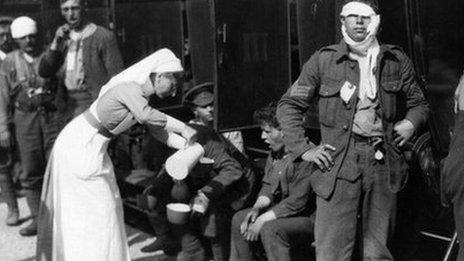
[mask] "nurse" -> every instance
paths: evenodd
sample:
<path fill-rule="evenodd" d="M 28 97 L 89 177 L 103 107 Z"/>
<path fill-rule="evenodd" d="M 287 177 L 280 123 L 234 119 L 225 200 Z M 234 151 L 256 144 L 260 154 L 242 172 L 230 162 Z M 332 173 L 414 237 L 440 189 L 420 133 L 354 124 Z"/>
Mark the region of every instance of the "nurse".
<path fill-rule="evenodd" d="M 45 176 L 40 206 L 37 251 L 37 260 L 92 260 L 125 261 L 130 259 L 124 223 L 122 204 L 114 173 L 113 165 L 106 151 L 111 138 L 125 131 L 138 122 L 147 126 L 154 136 L 170 146 L 178 149 L 190 144 L 196 131 L 183 123 L 149 106 L 148 101 L 150 96 L 154 94 L 161 98 L 175 95 L 178 78 L 183 70 L 179 59 L 169 49 L 161 49 L 111 79 L 107 84 L 103 86 L 97 99 L 90 108 L 68 124 L 58 136 L 49 160 Z"/>

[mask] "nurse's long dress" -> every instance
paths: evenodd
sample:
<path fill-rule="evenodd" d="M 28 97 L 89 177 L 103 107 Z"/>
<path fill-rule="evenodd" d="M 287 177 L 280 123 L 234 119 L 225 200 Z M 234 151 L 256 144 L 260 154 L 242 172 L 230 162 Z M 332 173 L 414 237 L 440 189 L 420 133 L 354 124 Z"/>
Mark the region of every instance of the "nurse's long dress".
<path fill-rule="evenodd" d="M 47 168 L 43 186 L 41 208 L 39 216 L 39 228 L 37 250 L 37 260 L 47 260 L 66 261 L 70 260 L 89 261 L 125 261 L 130 259 L 123 217 L 123 209 L 119 190 L 117 186 L 112 163 L 107 153 L 107 149 L 110 139 L 99 133 L 97 129 L 90 124 L 82 113 L 67 125 L 59 135 L 55 143 Z M 122 132 L 138 122 L 161 128 L 165 125 L 168 116 L 148 106 L 144 88 L 151 88 L 128 83 L 121 85 L 117 85 L 108 90 L 93 103 L 90 109 L 91 114 L 113 133 L 117 134 Z"/>

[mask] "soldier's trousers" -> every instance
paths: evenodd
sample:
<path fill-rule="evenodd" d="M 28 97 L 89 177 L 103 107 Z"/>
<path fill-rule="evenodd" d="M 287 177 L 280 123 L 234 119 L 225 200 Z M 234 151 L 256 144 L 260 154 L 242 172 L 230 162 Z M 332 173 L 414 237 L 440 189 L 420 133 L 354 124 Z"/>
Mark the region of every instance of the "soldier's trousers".
<path fill-rule="evenodd" d="M 315 228 L 316 250 L 317 261 L 351 261 L 356 239 L 359 243 L 361 260 L 394 260 L 387 246 L 387 238 L 391 229 L 391 224 L 394 207 L 396 202 L 396 195 L 390 191 L 388 183 L 389 172 L 386 164 L 374 158 L 374 148 L 366 142 L 359 142 L 355 141 L 349 151 L 356 154 L 356 163 L 353 167 L 361 174 L 354 182 L 337 178 L 333 195 L 329 199 L 317 198 L 317 207 Z"/>
<path fill-rule="evenodd" d="M 49 155 L 53 146 L 54 142 L 65 123 L 62 113 L 56 112 L 34 111 L 28 112 L 16 110 L 14 114 L 14 121 L 16 133 L 16 137 L 23 171 L 19 178 L 21 184 L 24 189 L 40 191 L 42 185 L 43 177 Z"/>

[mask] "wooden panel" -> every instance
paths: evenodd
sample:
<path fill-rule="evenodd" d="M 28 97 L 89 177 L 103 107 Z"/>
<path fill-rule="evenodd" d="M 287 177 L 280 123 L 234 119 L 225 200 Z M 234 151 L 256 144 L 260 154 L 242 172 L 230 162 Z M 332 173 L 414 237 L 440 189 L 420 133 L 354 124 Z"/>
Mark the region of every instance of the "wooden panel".
<path fill-rule="evenodd" d="M 333 14 L 335 6 L 333 0 L 328 1 L 314 0 L 297 0 L 298 37 L 300 53 L 300 62 L 301 66 L 305 63 L 316 50 L 326 45 L 333 44 L 335 41 L 335 22 Z"/>
<path fill-rule="evenodd" d="M 200 84 L 209 81 L 214 81 L 215 69 L 215 42 L 214 13 L 212 0 L 188 0 L 186 3 L 186 7 L 188 26 L 188 31 L 191 62 L 194 84 Z"/>
<path fill-rule="evenodd" d="M 120 41 L 124 60 L 127 65 L 130 65 L 158 49 L 165 47 L 170 49 L 179 57 L 183 57 L 183 41 L 181 1 L 172 1 L 167 0 L 163 1 L 156 1 L 150 2 L 144 1 L 140 1 L 132 3 L 122 3 L 116 2 L 115 7 L 115 18 L 117 30 L 117 34 Z"/>
<path fill-rule="evenodd" d="M 257 0 L 253 1 L 245 0 L 217 0 L 215 4 L 216 18 L 216 30 L 220 32 L 217 38 L 218 54 L 217 60 L 218 66 L 216 93 L 217 97 L 216 104 L 216 126 L 219 131 L 225 130 L 249 127 L 254 125 L 252 118 L 253 112 L 271 101 L 278 100 L 290 85 L 288 3 L 284 0 Z"/>

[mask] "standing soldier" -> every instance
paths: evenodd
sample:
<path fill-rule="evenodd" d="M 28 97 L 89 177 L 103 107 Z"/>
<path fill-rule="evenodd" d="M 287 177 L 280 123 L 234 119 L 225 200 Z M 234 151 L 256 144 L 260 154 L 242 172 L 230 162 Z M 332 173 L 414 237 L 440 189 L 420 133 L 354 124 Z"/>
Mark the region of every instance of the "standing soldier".
<path fill-rule="evenodd" d="M 19 212 L 13 185 L 12 174 L 13 155 L 12 151 L 13 139 L 10 132 L 10 128 L 8 120 L 8 115 L 1 113 L 0 116 L 0 122 L 4 122 L 7 123 L 0 128 L 0 189 L 8 208 L 8 212 L 6 222 L 6 224 L 10 226 L 19 224 Z M 10 26 L 13 19 L 10 17 L 0 17 L 0 66 L 7 55 L 12 49 L 12 43 Z M 0 106 L 5 106 L 5 104 L 1 102 Z M 0 111 L 6 111 L 4 108 Z"/>
<path fill-rule="evenodd" d="M 39 74 L 43 77 L 50 77 L 57 74 L 60 81 L 60 85 L 64 85 L 67 89 L 68 99 L 67 103 L 73 118 L 84 112 L 97 97 L 101 87 L 113 76 L 120 72 L 123 68 L 123 64 L 120 52 L 117 45 L 116 37 L 108 30 L 91 22 L 86 19 L 86 0 L 60 0 L 61 6 L 61 12 L 67 23 L 58 28 L 54 38 L 39 67 Z"/>
<path fill-rule="evenodd" d="M 23 171 L 19 178 L 25 193 L 28 205 L 31 211 L 32 223 L 19 231 L 22 236 L 29 236 L 37 234 L 37 226 L 36 217 L 38 213 L 41 186 L 46 165 L 46 160 L 56 138 L 63 124 L 61 114 L 57 107 L 57 92 L 55 79 L 46 79 L 38 76 L 38 67 L 42 52 L 39 46 L 37 26 L 35 21 L 28 17 L 22 16 L 14 20 L 11 25 L 12 36 L 20 48 L 8 54 L 2 64 L 0 71 L 0 114 L 5 116 L 0 118 L 0 128 L 7 137 L 11 136 L 8 126 L 10 116 L 12 115 Z"/>
<path fill-rule="evenodd" d="M 362 247 L 361 255 L 363 260 L 394 260 L 386 244 L 391 226 L 390 222 L 396 202 L 396 194 L 405 184 L 408 166 L 402 153 L 403 146 L 427 120 L 428 106 L 415 79 L 412 63 L 398 46 L 379 44 L 376 36 L 380 21 L 375 4 L 367 0 L 347 0 L 344 5 L 341 14 L 343 40 L 339 44 L 324 47 L 315 53 L 304 66 L 298 79 L 283 96 L 279 104 L 278 115 L 284 134 L 284 139 L 295 160 L 305 160 L 313 163 L 314 171 L 310 173 L 312 186 L 318 196 L 315 226 L 316 255 L 318 260 L 330 261 L 351 260 L 355 243 L 357 227 L 362 228 L 359 243 Z M 318 98 L 320 128 L 322 140 L 319 147 L 306 140 L 302 123 L 302 118 L 310 103 L 314 98 Z M 357 220 L 358 215 L 361 215 L 359 227 Z"/>

